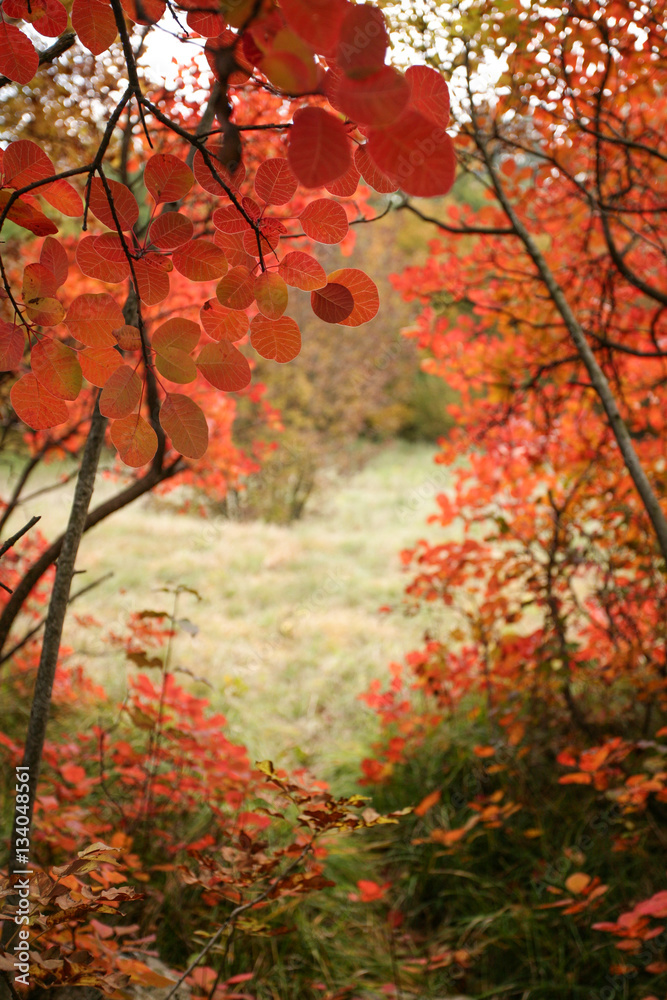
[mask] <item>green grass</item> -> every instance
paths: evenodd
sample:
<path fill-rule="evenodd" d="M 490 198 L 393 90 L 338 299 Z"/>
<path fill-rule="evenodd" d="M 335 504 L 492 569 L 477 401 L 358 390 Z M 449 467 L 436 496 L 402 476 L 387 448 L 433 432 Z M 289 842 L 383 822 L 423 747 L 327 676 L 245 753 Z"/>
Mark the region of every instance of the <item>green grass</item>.
<path fill-rule="evenodd" d="M 116 699 L 124 696 L 128 667 L 120 653 L 105 642 L 107 631 L 123 632 L 130 612 L 148 608 L 171 610 L 171 597 L 159 589 L 180 584 L 197 589 L 203 601 L 183 595 L 178 614 L 189 619 L 200 629 L 195 638 L 183 632 L 174 643 L 173 663 L 209 683 L 208 696 L 228 716 L 230 738 L 247 745 L 252 759 L 270 758 L 282 764 L 303 763 L 330 779 L 363 756 L 375 731 L 375 716 L 357 699 L 373 677 L 385 677 L 387 664 L 421 643 L 426 627 L 434 628 L 443 610 L 432 609 L 408 618 L 400 610 L 406 578 L 400 567 L 399 552 L 425 533 L 424 520 L 434 509 L 434 494 L 445 482 L 442 467 L 433 466 L 433 446 L 396 443 L 379 452 L 363 470 L 349 477 L 328 477 L 328 487 L 315 495 L 303 519 L 288 527 L 258 522 L 243 523 L 178 513 L 171 497 L 144 499 L 110 517 L 84 537 L 76 566 L 86 573 L 75 580 L 75 588 L 110 571 L 114 577 L 76 602 L 67 622 L 64 643 L 72 648 L 74 662 L 82 662 Z M 52 538 L 66 521 L 72 484 L 56 492 L 44 494 L 22 507 L 8 528 L 17 526 L 34 513 L 42 515 L 41 529 Z M 114 484 L 101 477 L 93 503 L 115 490 Z M 74 615 L 93 615 L 100 626 L 80 627 Z M 31 490 L 50 480 L 41 469 Z M 386 604 L 398 608 L 391 616 L 377 610 Z"/>

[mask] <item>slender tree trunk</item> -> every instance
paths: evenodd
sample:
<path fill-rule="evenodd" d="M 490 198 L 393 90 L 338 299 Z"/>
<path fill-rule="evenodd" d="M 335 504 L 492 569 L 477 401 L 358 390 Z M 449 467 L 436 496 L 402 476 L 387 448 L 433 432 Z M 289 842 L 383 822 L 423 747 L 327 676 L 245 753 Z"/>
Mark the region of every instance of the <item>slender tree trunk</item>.
<path fill-rule="evenodd" d="M 27 812 L 28 825 L 21 827 L 21 837 L 28 837 L 32 823 L 36 791 L 51 703 L 52 692 L 65 617 L 76 559 L 94 487 L 107 421 L 100 413 L 96 404 L 84 450 L 67 527 L 58 559 L 54 584 L 50 599 L 26 739 L 22 768 L 29 771 L 29 800 Z M 24 863 L 19 864 L 16 854 L 16 837 L 18 812 L 14 815 L 8 873 L 27 868 Z M 6 932 L 11 933 L 12 925 L 8 920 L 5 925 Z"/>

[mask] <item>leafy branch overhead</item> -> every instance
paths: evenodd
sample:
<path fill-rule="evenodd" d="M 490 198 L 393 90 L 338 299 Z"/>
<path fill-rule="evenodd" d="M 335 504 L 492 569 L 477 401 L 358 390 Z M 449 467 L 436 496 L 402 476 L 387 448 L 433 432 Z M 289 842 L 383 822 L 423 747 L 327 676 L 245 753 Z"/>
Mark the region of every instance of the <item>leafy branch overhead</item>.
<path fill-rule="evenodd" d="M 339 0 L 221 3 L 216 0 L 186 0 L 167 9 L 165 0 L 73 0 L 70 18 L 60 0 L 6 0 L 0 13 L 0 72 L 20 86 L 29 84 L 40 67 L 40 55 L 18 19 L 45 37 L 65 37 L 72 27 L 81 46 L 97 57 L 120 41 L 127 81 L 91 160 L 58 170 L 41 145 L 23 137 L 9 143 L 3 153 L 0 224 L 9 221 L 44 240 L 20 274 L 0 259 L 5 298 L 0 329 L 0 369 L 17 374 L 10 398 L 19 419 L 37 432 L 69 424 L 85 401 L 89 414 L 98 388 L 100 413 L 110 421 L 110 437 L 125 464 L 139 468 L 152 460 L 166 435 L 174 450 L 190 460 L 202 459 L 209 444 L 209 414 L 199 398 L 202 383 L 224 393 L 243 392 L 252 382 L 252 358 L 239 348 L 248 343 L 260 357 L 280 363 L 292 361 L 302 348 L 299 324 L 287 314 L 291 296 L 309 292 L 313 314 L 325 323 L 357 328 L 372 319 L 380 308 L 376 285 L 362 269 L 347 266 L 327 273 L 313 253 L 313 244 L 350 245 L 350 225 L 368 217 L 367 189 L 423 196 L 443 195 L 454 183 L 454 145 L 446 132 L 450 100 L 446 83 L 435 69 L 414 65 L 403 74 L 388 64 L 389 34 L 380 9 Z M 140 78 L 133 43 L 133 24 L 146 32 L 171 15 L 178 21 L 184 42 L 199 38 L 206 57 L 206 72 L 199 72 L 199 84 L 208 87 L 217 128 L 202 128 L 208 108 L 195 127 L 181 116 L 169 92 L 149 98 Z M 133 110 L 142 129 L 142 155 L 134 179 L 117 172 L 114 153 L 117 131 L 128 131 Z M 246 123 L 261 94 L 274 100 L 278 121 L 266 123 L 264 153 L 247 156 L 243 139 Z M 81 220 L 81 236 L 72 240 L 70 219 Z M 201 293 L 184 292 L 191 282 L 201 284 Z"/>

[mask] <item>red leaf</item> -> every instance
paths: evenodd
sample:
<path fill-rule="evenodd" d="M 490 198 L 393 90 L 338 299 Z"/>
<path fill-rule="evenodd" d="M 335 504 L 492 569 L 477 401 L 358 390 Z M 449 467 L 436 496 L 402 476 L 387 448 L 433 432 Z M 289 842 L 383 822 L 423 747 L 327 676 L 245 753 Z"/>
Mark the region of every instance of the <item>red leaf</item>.
<path fill-rule="evenodd" d="M 286 158 L 275 157 L 261 163 L 257 170 L 254 185 L 258 197 L 267 205 L 283 205 L 290 201 L 296 193 L 298 182 Z"/>
<path fill-rule="evenodd" d="M 211 171 L 202 154 L 198 149 L 194 156 L 193 165 L 194 175 L 197 181 L 204 190 L 219 197 L 226 197 L 227 192 Z M 216 159 L 214 149 L 210 149 L 212 166 L 227 188 L 236 191 L 245 178 L 245 168 L 241 163 L 233 174 L 229 173 L 221 162 Z"/>
<path fill-rule="evenodd" d="M 168 393 L 160 411 L 160 423 L 176 450 L 185 457 L 193 459 L 200 459 L 205 453 L 208 446 L 208 429 L 205 416 L 201 409 L 190 397 L 180 394 Z"/>
<path fill-rule="evenodd" d="M 46 236 L 58 233 L 58 227 L 34 205 L 21 197 L 13 203 L 7 214 L 9 220 L 38 236 Z M 0 213 L 4 210 L 12 195 L 10 190 L 0 190 Z"/>
<path fill-rule="evenodd" d="M 338 321 L 344 326 L 355 327 L 368 322 L 376 316 L 379 308 L 379 296 L 377 287 L 370 277 L 362 270 L 350 268 L 333 271 L 328 277 L 329 282 L 334 282 L 348 289 L 352 296 L 354 303 L 354 307 L 351 313 L 343 320 Z"/>
<path fill-rule="evenodd" d="M 33 373 L 28 373 L 16 382 L 12 388 L 10 394 L 11 403 L 18 417 L 28 426 L 35 430 L 43 430 L 65 422 L 68 418 L 69 412 L 65 402 L 55 397 L 43 387 Z"/>
<path fill-rule="evenodd" d="M 344 239 L 348 232 L 349 227 L 345 209 L 338 202 L 328 199 L 317 199 L 306 206 L 304 210 L 299 217 L 305 233 L 312 240 L 327 244 L 338 244 Z"/>
<path fill-rule="evenodd" d="M 37 189 L 37 193 L 49 204 L 67 217 L 77 218 L 83 214 L 83 200 L 74 187 L 64 179 L 59 179 L 46 186 Z"/>
<path fill-rule="evenodd" d="M 187 195 L 194 183 L 194 176 L 187 164 L 171 154 L 156 154 L 147 161 L 144 173 L 144 183 L 147 189 L 157 204 L 179 201 Z"/>
<path fill-rule="evenodd" d="M 124 324 L 123 313 L 116 301 L 107 293 L 96 294 L 86 293 L 75 298 L 69 307 L 65 321 L 73 337 L 80 342 L 91 347 L 115 346 L 116 342 L 112 332 Z"/>
<path fill-rule="evenodd" d="M 406 78 L 391 66 L 383 66 L 380 71 L 359 80 L 340 75 L 330 75 L 332 104 L 349 118 L 358 124 L 382 127 L 390 124 L 398 118 L 407 105 L 410 95 L 410 88 Z"/>
<path fill-rule="evenodd" d="M 336 55 L 338 66 L 347 76 L 359 79 L 380 72 L 384 65 L 389 42 L 389 37 L 384 16 L 381 10 L 370 4 L 360 4 L 353 6 L 348 5 L 346 13 L 341 25 Z"/>
<path fill-rule="evenodd" d="M 368 154 L 366 144 L 357 147 L 355 154 L 355 163 L 360 172 L 362 177 L 367 184 L 379 193 L 392 193 L 396 191 L 398 187 L 397 182 L 380 171 Z"/>
<path fill-rule="evenodd" d="M 343 0 L 281 0 L 281 10 L 289 26 L 317 52 L 331 56 L 335 51 L 336 44 L 347 5 Z"/>
<path fill-rule="evenodd" d="M 22 329 L 4 321 L 0 321 L 0 371 L 5 372 L 14 370 L 21 364 L 25 346 L 25 337 Z"/>
<path fill-rule="evenodd" d="M 29 304 L 35 299 L 46 296 L 55 296 L 58 286 L 55 277 L 49 269 L 40 263 L 32 263 L 25 266 L 23 277 L 22 294 L 24 303 Z"/>
<path fill-rule="evenodd" d="M 450 99 L 448 86 L 442 76 L 433 68 L 421 65 L 408 67 L 405 75 L 410 89 L 410 107 L 435 123 L 445 127 L 449 119 L 450 107 Z"/>
<path fill-rule="evenodd" d="M 209 281 L 220 277 L 226 273 L 228 266 L 223 252 L 216 244 L 203 239 L 194 239 L 183 245 L 172 254 L 172 261 L 175 269 L 192 281 Z"/>
<path fill-rule="evenodd" d="M 278 271 L 288 285 L 308 291 L 325 286 L 327 282 L 325 270 L 317 260 L 311 255 L 301 251 L 292 251 L 287 254 L 280 263 Z"/>
<path fill-rule="evenodd" d="M 99 409 L 103 416 L 114 418 L 120 418 L 131 414 L 135 409 L 140 401 L 142 389 L 142 381 L 134 369 L 128 365 L 120 365 L 112 374 L 106 382 L 99 398 Z"/>
<path fill-rule="evenodd" d="M 421 197 L 432 197 L 447 193 L 454 183 L 456 163 L 453 144 L 445 129 L 435 124 L 415 111 L 407 110 L 395 124 L 385 129 L 370 129 L 368 135 L 367 152 L 379 169 L 397 180 L 402 190 L 411 195 Z"/>
<path fill-rule="evenodd" d="M 237 348 L 227 341 L 221 341 L 204 345 L 197 359 L 197 367 L 203 375 L 215 388 L 228 392 L 239 391 L 245 388 L 251 382 L 251 370 L 247 359 Z"/>
<path fill-rule="evenodd" d="M 314 313 L 325 322 L 334 324 L 343 322 L 352 313 L 354 306 L 354 300 L 350 291 L 341 284 L 328 282 L 325 287 L 311 293 L 311 303 Z"/>
<path fill-rule="evenodd" d="M 191 240 L 194 228 L 190 219 L 179 212 L 167 212 L 161 214 L 152 224 L 150 230 L 150 238 L 154 245 L 163 250 L 173 250 Z"/>
<path fill-rule="evenodd" d="M 240 340 L 248 332 L 248 318 L 245 312 L 230 309 L 220 304 L 217 299 L 212 299 L 205 302 L 200 311 L 200 318 L 205 331 L 215 341 L 225 340 L 231 342 Z"/>
<path fill-rule="evenodd" d="M 158 22 L 164 14 L 166 9 L 166 4 L 165 0 L 121 0 L 121 5 L 130 19 L 135 22 L 142 25 L 150 25 Z"/>
<path fill-rule="evenodd" d="M 79 361 L 83 375 L 90 384 L 102 388 L 116 369 L 120 367 L 123 363 L 121 355 L 114 347 L 93 347 L 79 352 Z"/>
<path fill-rule="evenodd" d="M 100 236 L 85 236 L 78 243 L 76 253 L 76 262 L 82 273 L 90 277 L 111 283 L 117 283 L 126 279 L 130 274 L 130 266 L 122 250 L 120 239 L 117 234 L 104 234 Z M 118 241 L 116 245 L 104 238 L 109 236 Z M 118 254 L 114 254 L 114 245 L 121 249 Z M 120 259 L 114 260 L 114 255 Z M 103 243 L 97 242 L 104 239 Z"/>
<path fill-rule="evenodd" d="M 326 185 L 326 189 L 335 196 L 341 198 L 348 198 L 353 196 L 357 190 L 360 178 L 360 174 L 353 159 L 352 164 L 346 173 L 336 180 Z"/>
<path fill-rule="evenodd" d="M 316 188 L 335 180 L 349 169 L 351 162 L 351 154 L 346 128 L 340 120 L 324 110 L 316 107 L 300 108 L 295 114 L 289 138 L 288 155 L 289 164 L 299 181 L 307 188 Z"/>
<path fill-rule="evenodd" d="M 82 371 L 76 353 L 70 348 L 55 339 L 43 338 L 33 346 L 31 353 L 31 367 L 39 382 L 51 393 L 58 398 L 71 401 L 76 399 L 80 393 L 82 382 Z"/>
<path fill-rule="evenodd" d="M 215 210 L 212 216 L 212 220 L 215 227 L 221 232 L 232 234 L 241 234 L 246 232 L 250 228 L 250 224 L 235 205 L 228 205 Z"/>
<path fill-rule="evenodd" d="M 137 281 L 139 298 L 148 305 L 154 305 L 164 300 L 169 293 L 169 274 L 165 271 L 160 259 L 154 260 L 148 256 L 134 262 L 134 271 Z"/>
<path fill-rule="evenodd" d="M 243 266 L 250 271 L 253 271 L 256 266 L 256 259 L 247 252 L 244 247 L 244 235 L 227 233 L 217 230 L 214 237 L 215 243 L 221 247 L 230 265 L 235 266 Z"/>
<path fill-rule="evenodd" d="M 252 346 L 261 357 L 281 363 L 287 363 L 297 357 L 301 348 L 301 336 L 298 324 L 292 318 L 284 316 L 276 320 L 268 319 L 264 316 L 258 314 L 252 319 L 250 327 L 250 337 Z"/>
<path fill-rule="evenodd" d="M 29 140 L 19 140 L 9 144 L 4 151 L 3 164 L 4 186 L 18 189 L 52 176 L 55 172 L 52 162 L 40 146 Z"/>
<path fill-rule="evenodd" d="M 121 459 L 125 464 L 133 468 L 138 468 L 151 461 L 157 449 L 158 438 L 155 431 L 140 414 L 132 414 L 115 420 L 110 425 L 110 437 L 118 451 Z"/>
<path fill-rule="evenodd" d="M 94 177 L 92 181 L 90 193 L 90 209 L 97 219 L 112 230 L 117 230 L 117 224 L 114 218 L 114 211 L 121 230 L 128 231 L 132 229 L 139 217 L 139 209 L 135 197 L 126 185 L 107 179 L 107 182 L 114 210 L 113 212 L 104 186 L 100 178 Z"/>
<path fill-rule="evenodd" d="M 266 271 L 256 278 L 254 288 L 255 298 L 261 313 L 269 319 L 278 319 L 283 315 L 288 303 L 288 293 L 287 286 L 283 278 L 278 273 Z"/>
<path fill-rule="evenodd" d="M 142 341 L 141 334 L 138 328 L 132 325 L 124 325 L 113 331 L 113 335 L 122 351 L 127 351 L 132 352 L 140 350 L 142 345 Z"/>
<path fill-rule="evenodd" d="M 68 259 L 67 254 L 61 243 L 50 236 L 47 236 L 42 245 L 40 256 L 40 263 L 48 269 L 53 275 L 56 281 L 56 289 L 66 283 L 68 273 Z"/>
<path fill-rule="evenodd" d="M 186 21 L 191 30 L 207 38 L 213 38 L 219 36 L 225 29 L 226 23 L 222 15 L 213 11 L 200 10 L 198 11 L 190 11 L 187 16 Z"/>
<path fill-rule="evenodd" d="M 114 15 L 110 6 L 102 0 L 74 0 L 71 15 L 72 25 L 77 34 L 82 45 L 95 55 L 101 54 L 114 42 L 117 34 L 117 28 Z"/>
<path fill-rule="evenodd" d="M 151 344 L 155 351 L 160 352 L 165 349 L 177 348 L 189 354 L 198 344 L 201 333 L 199 325 L 195 322 L 182 317 L 174 317 L 159 326 L 153 334 Z"/>
<path fill-rule="evenodd" d="M 67 12 L 59 0 L 4 0 L 3 9 L 5 16 L 24 20 L 31 24 L 38 33 L 48 37 L 57 37 L 67 29 Z"/>
<path fill-rule="evenodd" d="M 15 26 L 0 19 L 0 74 L 7 76 L 9 79 L 22 85 L 28 84 L 33 78 L 39 67 L 39 56 L 34 46 L 24 33 Z"/>
<path fill-rule="evenodd" d="M 251 305 L 254 300 L 254 278 L 251 272 L 244 266 L 233 267 L 221 280 L 216 287 L 216 296 L 222 305 L 232 309 L 245 309 Z"/>

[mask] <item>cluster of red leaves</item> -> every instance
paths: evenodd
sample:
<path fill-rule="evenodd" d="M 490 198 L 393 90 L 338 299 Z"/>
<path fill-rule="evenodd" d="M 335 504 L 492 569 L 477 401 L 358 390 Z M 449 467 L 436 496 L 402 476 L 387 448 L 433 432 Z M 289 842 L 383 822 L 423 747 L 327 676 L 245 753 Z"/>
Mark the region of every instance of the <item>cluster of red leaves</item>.
<path fill-rule="evenodd" d="M 164 646 L 174 630 L 167 615 L 151 611 L 132 616 L 127 633 L 109 636 L 140 669 L 160 671 L 157 683 L 144 672 L 133 676 L 117 722 L 109 727 L 67 727 L 47 742 L 36 803 L 32 851 L 30 981 L 44 987 L 93 985 L 110 995 L 132 982 L 153 988 L 174 983 L 150 967 L 155 941 L 155 921 L 165 894 L 187 887 L 191 904 L 180 909 L 184 933 L 200 929 L 202 906 L 223 924 L 228 919 L 246 933 L 272 935 L 287 930 L 273 915 L 273 901 L 298 897 L 330 885 L 321 865 L 327 851 L 317 843 L 325 835 L 395 822 L 399 814 L 381 816 L 360 796 L 334 798 L 323 783 L 312 781 L 305 772 L 290 775 L 265 761 L 252 768 L 244 748 L 225 738 L 226 718 L 211 711 L 208 701 L 185 690 L 164 667 Z M 10 770 L 21 760 L 20 742 L 1 732 L 0 751 Z M 231 999 L 238 984 L 253 978 L 252 972 L 220 980 L 215 1000 Z M 63 696 L 63 711 L 77 711 L 77 676 L 65 674 L 59 686 L 69 688 L 69 704 Z M 0 968 L 15 969 L 11 941 Z M 205 985 L 202 970 L 190 981 L 195 990 Z M 21 698 L 21 686 L 13 677 L 12 703 Z M 8 881 L 2 883 L 2 897 L 12 896 Z M 71 861 L 82 843 L 93 843 Z M 122 916 L 131 905 L 131 920 Z"/>
<path fill-rule="evenodd" d="M 665 577 L 648 519 L 554 298 L 548 292 L 524 244 L 513 233 L 497 190 L 535 237 L 618 398 L 640 462 L 660 497 L 664 495 L 667 332 L 664 308 L 637 289 L 638 273 L 651 294 L 665 268 L 663 201 L 665 185 L 663 130 L 667 104 L 655 80 L 655 59 L 665 55 L 664 23 L 647 18 L 647 46 L 634 45 L 623 4 L 596 4 L 584 16 L 574 4 L 557 13 L 533 6 L 513 24 L 512 82 L 506 102 L 480 111 L 461 148 L 482 162 L 482 149 L 497 151 L 489 137 L 502 133 L 498 167 L 481 208 L 451 205 L 442 227 L 462 238 L 433 240 L 429 261 L 395 278 L 396 288 L 424 306 L 415 327 L 407 332 L 425 353 L 424 370 L 445 379 L 459 397 L 451 411 L 458 425 L 436 460 L 450 470 L 451 485 L 437 497 L 437 512 L 428 519 L 438 534 L 401 554 L 413 577 L 406 590 L 409 607 L 432 601 L 446 609 L 438 637 L 391 668 L 393 678 L 385 688 L 377 681 L 363 697 L 380 718 L 386 733 L 374 758 L 362 762 L 366 782 L 384 781 L 446 719 L 486 716 L 498 725 L 512 754 L 555 755 L 561 766 L 553 780 L 598 793 L 648 829 L 651 809 L 661 815 L 666 800 L 664 722 L 667 711 Z M 648 918 L 662 913 L 662 893 L 600 928 L 629 938 L 631 949 L 653 931 Z M 448 849 L 472 836 L 484 816 L 504 824 L 503 803 L 477 800 L 464 826 L 431 834 Z M 554 905 L 573 915 L 598 902 L 607 887 L 579 872 Z M 530 133 L 511 120 L 531 94 Z M 639 831 L 614 843 L 614 850 L 633 850 Z M 621 265 L 613 254 L 616 243 L 627 248 Z M 421 803 L 426 812 L 437 800 L 435 791 Z"/>
<path fill-rule="evenodd" d="M 143 182 L 150 204 L 139 203 L 130 187 L 105 175 L 101 153 L 92 164 L 64 172 L 86 174 L 85 202 L 39 146 L 29 140 L 14 141 L 5 149 L 0 216 L 46 238 L 39 257 L 24 268 L 20 295 L 4 281 L 11 314 L 0 330 L 0 369 L 22 369 L 27 337 L 31 367 L 12 387 L 11 400 L 19 419 L 37 431 L 67 424 L 84 381 L 99 389 L 99 412 L 111 421 L 110 437 L 124 463 L 141 467 L 157 454 L 161 432 L 187 459 L 201 460 L 209 444 L 209 416 L 187 390 L 200 376 L 219 392 L 239 392 L 251 383 L 251 366 L 236 345 L 247 337 L 260 357 L 286 364 L 301 351 L 299 324 L 286 314 L 290 286 L 310 293 L 314 315 L 328 323 L 359 327 L 374 317 L 379 305 L 376 285 L 360 268 L 342 268 L 327 274 L 313 255 L 298 248 L 278 256 L 282 239 L 341 244 L 350 230 L 345 200 L 354 196 L 361 178 L 376 190 L 428 195 L 445 193 L 453 184 L 455 163 L 452 143 L 445 131 L 449 114 L 448 86 L 434 69 L 414 66 L 403 75 L 386 63 L 390 39 L 382 12 L 372 5 L 355 5 L 343 0 L 315 4 L 292 0 L 283 4 L 181 5 L 191 32 L 205 36 L 207 62 L 224 90 L 251 85 L 298 98 L 287 128 L 285 156 L 274 155 L 255 164 L 251 193 L 246 187 L 240 133 L 224 108 L 217 112 L 223 126 L 206 146 L 196 138 L 192 170 L 179 151 L 154 153 L 144 163 Z M 68 260 L 55 223 L 39 210 L 35 194 L 68 216 L 93 215 L 107 230 L 81 238 L 75 252 L 81 274 L 109 285 L 131 281 L 140 305 L 132 323 L 109 291 L 77 294 L 65 308 L 59 290 L 67 296 Z M 72 24 L 82 44 L 98 56 L 125 30 L 123 16 L 144 26 L 157 23 L 166 11 L 164 0 L 143 3 L 97 0 L 72 8 Z M 172 272 L 191 282 L 216 282 L 215 296 L 202 299 L 197 320 L 173 314 L 148 334 L 140 309 L 169 301 Z M 5 22 L 3 10 L 0 69 L 19 83 L 28 83 L 37 68 L 33 56 L 15 61 L 14 50 L 33 46 L 20 29 Z M 198 233 L 191 214 L 175 209 L 189 194 L 195 182 L 219 203 L 212 214 L 213 240 Z M 11 12 L 47 32 L 64 30 L 65 8 L 56 0 L 37 6 L 15 0 Z M 182 137 L 180 126 L 142 98 L 145 107 L 163 127 Z M 147 385 L 149 373 L 162 395 L 157 428 Z M 295 212 L 298 189 L 324 191 Z"/>

